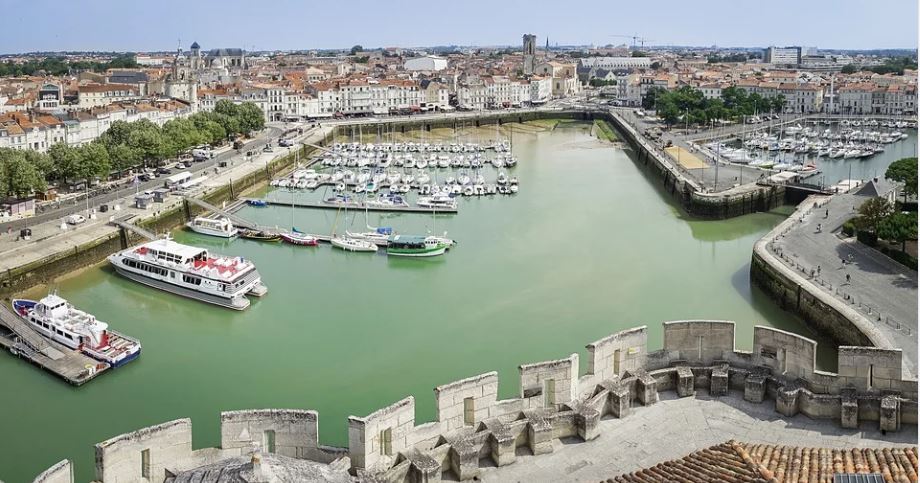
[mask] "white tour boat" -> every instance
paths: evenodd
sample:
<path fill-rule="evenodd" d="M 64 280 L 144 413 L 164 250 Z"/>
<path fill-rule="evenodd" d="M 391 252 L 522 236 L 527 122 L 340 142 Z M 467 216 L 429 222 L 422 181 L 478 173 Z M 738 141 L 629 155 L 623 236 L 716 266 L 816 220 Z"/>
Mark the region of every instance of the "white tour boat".
<path fill-rule="evenodd" d="M 418 207 L 427 208 L 442 208 L 455 209 L 457 208 L 457 204 L 456 200 L 448 195 L 440 194 L 437 194 L 426 197 L 419 197 L 416 203 Z"/>
<path fill-rule="evenodd" d="M 37 332 L 47 338 L 83 353 L 95 359 L 115 367 L 120 366 L 138 357 L 141 351 L 141 343 L 137 340 L 108 329 L 108 324 L 97 320 L 94 316 L 75 308 L 63 298 L 52 292 L 38 301 L 23 299 L 12 299 L 13 310 L 20 316 Z"/>
<path fill-rule="evenodd" d="M 246 295 L 262 296 L 268 291 L 253 263 L 241 257 L 230 257 L 210 254 L 207 250 L 178 243 L 167 238 L 153 241 L 112 254 L 107 258 L 120 274 L 130 279 L 149 286 L 190 298 L 238 310 L 246 309 L 251 303 Z"/>
<path fill-rule="evenodd" d="M 187 227 L 195 232 L 207 235 L 226 238 L 231 238 L 238 235 L 238 231 L 227 217 L 211 218 L 199 216 L 186 223 Z"/>

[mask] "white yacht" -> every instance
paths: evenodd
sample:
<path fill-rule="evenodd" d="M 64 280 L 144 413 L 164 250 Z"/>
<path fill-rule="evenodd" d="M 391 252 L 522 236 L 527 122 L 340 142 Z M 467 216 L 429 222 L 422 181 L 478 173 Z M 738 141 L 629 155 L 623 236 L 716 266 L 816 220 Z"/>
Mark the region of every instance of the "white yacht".
<path fill-rule="evenodd" d="M 351 236 L 337 236 L 332 238 L 330 242 L 333 246 L 347 251 L 358 252 L 376 252 L 378 249 L 377 245 L 373 242 L 368 240 L 355 238 Z"/>
<path fill-rule="evenodd" d="M 229 219 L 225 217 L 211 218 L 199 216 L 186 223 L 187 227 L 195 232 L 207 235 L 226 238 L 231 238 L 238 235 L 238 231 Z"/>
<path fill-rule="evenodd" d="M 260 275 L 252 262 L 241 257 L 230 257 L 210 254 L 207 250 L 178 243 L 167 238 L 153 241 L 112 254 L 107 258 L 120 274 L 137 282 L 182 296 L 238 310 L 246 309 L 251 303 L 245 295 L 264 296 L 268 289 L 262 284 Z"/>
<path fill-rule="evenodd" d="M 448 195 L 440 194 L 436 194 L 426 197 L 419 197 L 416 203 L 418 207 L 429 208 L 443 208 L 456 209 L 457 207 L 457 201 Z"/>
<path fill-rule="evenodd" d="M 95 359 L 115 367 L 122 365 L 138 357 L 141 351 L 141 344 L 137 340 L 108 329 L 108 324 L 97 320 L 94 316 L 75 308 L 63 298 L 52 292 L 38 301 L 23 299 L 12 299 L 12 306 L 16 313 L 29 323 L 32 328 L 45 337 L 81 352 Z"/>

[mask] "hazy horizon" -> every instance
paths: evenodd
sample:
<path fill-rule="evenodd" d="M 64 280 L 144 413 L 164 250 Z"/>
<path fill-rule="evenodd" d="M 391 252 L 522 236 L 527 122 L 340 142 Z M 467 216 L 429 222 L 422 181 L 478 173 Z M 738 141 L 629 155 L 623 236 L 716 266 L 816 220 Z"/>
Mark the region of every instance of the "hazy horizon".
<path fill-rule="evenodd" d="M 536 33 L 540 47 L 549 39 L 551 45 L 582 45 L 631 44 L 632 34 L 648 39 L 646 45 L 713 46 L 744 48 L 796 45 L 835 50 L 917 49 L 917 2 L 909 0 L 851 0 L 808 2 L 781 0 L 740 8 L 737 2 L 722 0 L 687 2 L 668 0 L 650 10 L 637 3 L 612 4 L 598 0 L 585 0 L 575 8 L 551 10 L 534 1 L 510 0 L 501 3 L 471 0 L 451 9 L 418 0 L 408 0 L 396 6 L 365 0 L 314 5 L 288 0 L 264 4 L 231 0 L 218 2 L 206 1 L 194 3 L 164 0 L 151 9 L 127 8 L 123 1 L 107 0 L 62 3 L 46 0 L 25 3 L 0 0 L 7 21 L 0 33 L 0 53 L 9 54 L 47 51 L 148 52 L 186 49 L 195 40 L 204 48 L 239 47 L 252 51 L 346 49 L 358 44 L 366 47 L 497 46 L 518 46 L 524 33 Z M 669 12 L 667 19 L 654 14 L 663 11 Z"/>

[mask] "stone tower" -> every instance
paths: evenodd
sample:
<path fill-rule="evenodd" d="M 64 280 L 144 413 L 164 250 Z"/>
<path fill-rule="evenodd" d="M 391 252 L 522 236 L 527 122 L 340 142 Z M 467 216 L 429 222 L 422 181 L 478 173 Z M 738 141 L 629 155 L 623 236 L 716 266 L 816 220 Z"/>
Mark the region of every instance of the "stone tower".
<path fill-rule="evenodd" d="M 190 57 L 189 61 L 190 65 L 190 69 L 193 71 L 200 71 L 203 67 L 202 63 L 202 59 L 199 45 L 196 40 L 191 46 L 190 49 Z"/>
<path fill-rule="evenodd" d="M 531 34 L 525 34 L 523 37 L 523 70 L 525 75 L 533 75 L 535 68 L 536 38 L 536 36 Z"/>

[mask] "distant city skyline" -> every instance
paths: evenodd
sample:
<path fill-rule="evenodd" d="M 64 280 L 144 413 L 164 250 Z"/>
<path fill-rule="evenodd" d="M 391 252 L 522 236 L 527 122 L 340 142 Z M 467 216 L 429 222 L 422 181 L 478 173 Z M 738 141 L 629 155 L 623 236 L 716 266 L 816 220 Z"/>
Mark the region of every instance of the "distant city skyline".
<path fill-rule="evenodd" d="M 42 51 L 162 51 L 186 48 L 195 40 L 204 48 L 241 47 L 250 50 L 339 49 L 358 44 L 367 47 L 414 47 L 444 45 L 520 45 L 523 33 L 537 34 L 539 47 L 549 38 L 552 45 L 583 45 L 630 44 L 632 34 L 649 39 L 647 45 L 758 47 L 794 45 L 857 50 L 900 48 L 917 49 L 918 6 L 915 0 L 776 1 L 743 5 L 733 0 L 665 1 L 654 4 L 585 0 L 565 9 L 551 9 L 537 1 L 510 0 L 503 2 L 472 0 L 449 6 L 439 6 L 429 1 L 407 0 L 396 5 L 367 0 L 316 4 L 285 0 L 266 2 L 162 0 L 150 8 L 138 9 L 116 0 L 89 0 L 82 2 L 33 1 L 29 3 L 0 0 L 0 9 L 6 17 L 0 35 L 0 54 Z"/>

